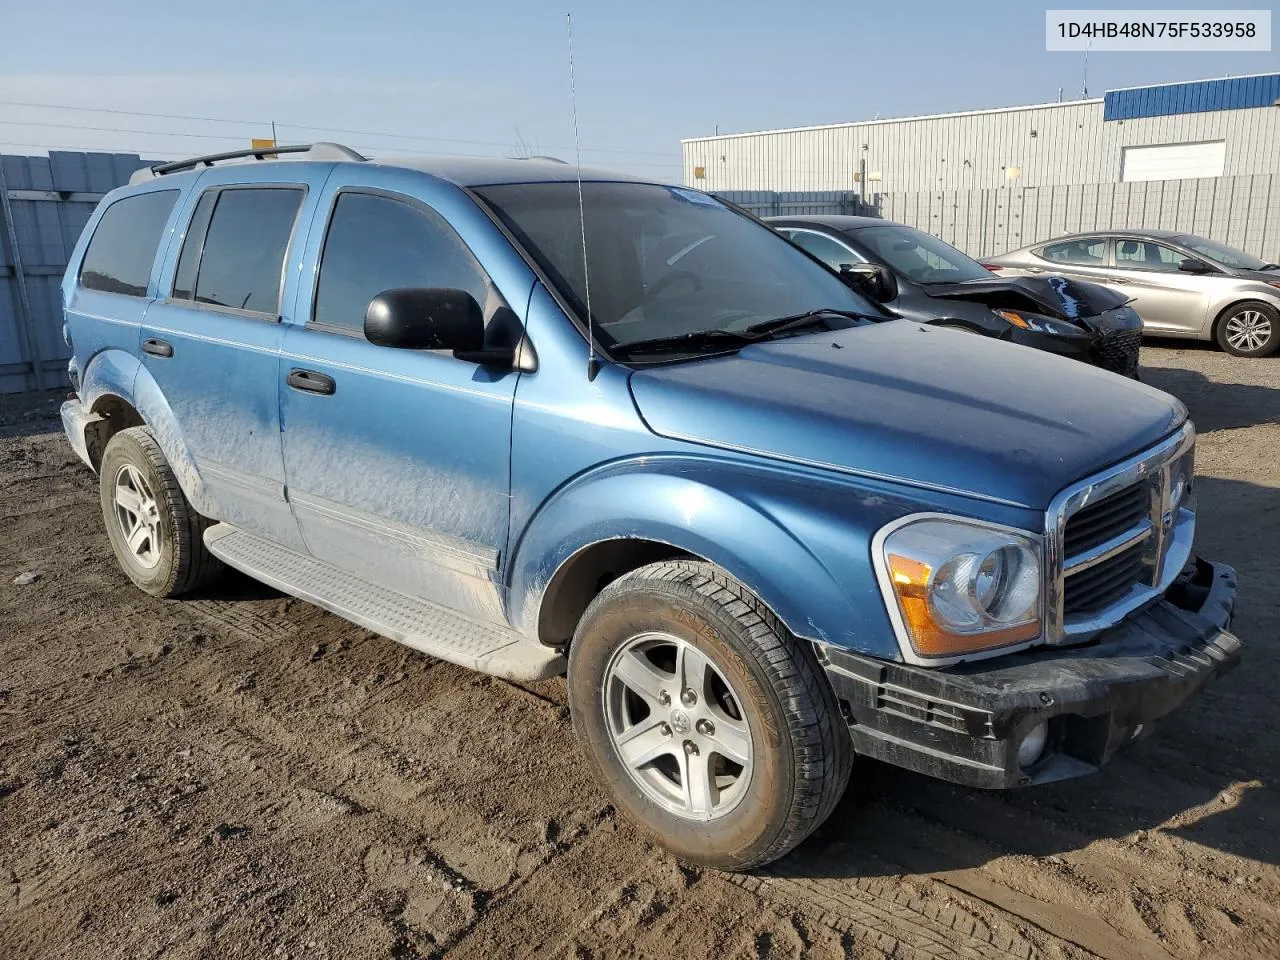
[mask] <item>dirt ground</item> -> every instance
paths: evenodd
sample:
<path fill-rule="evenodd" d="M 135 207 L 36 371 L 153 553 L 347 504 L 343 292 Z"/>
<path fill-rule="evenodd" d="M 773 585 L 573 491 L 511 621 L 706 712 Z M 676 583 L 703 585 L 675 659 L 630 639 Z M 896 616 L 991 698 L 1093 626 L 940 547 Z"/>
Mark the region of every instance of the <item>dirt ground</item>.
<path fill-rule="evenodd" d="M 1144 379 L 1183 398 L 1199 426 L 1199 551 L 1237 566 L 1243 599 L 1234 629 L 1248 642 L 1244 665 L 1094 777 L 1023 791 L 996 794 L 958 788 L 863 761 L 832 820 L 794 854 L 756 875 L 734 876 L 686 867 L 638 836 L 588 777 L 570 732 L 563 681 L 517 686 L 432 660 L 234 574 L 197 599 L 163 603 L 134 590 L 117 568 L 102 529 L 94 479 L 61 437 L 54 395 L 4 399 L 0 406 L 0 958 L 225 958 L 632 957 L 1175 958 L 1280 957 L 1280 594 L 1271 580 L 1280 552 L 1280 360 L 1236 360 L 1206 347 L 1144 349 Z"/>

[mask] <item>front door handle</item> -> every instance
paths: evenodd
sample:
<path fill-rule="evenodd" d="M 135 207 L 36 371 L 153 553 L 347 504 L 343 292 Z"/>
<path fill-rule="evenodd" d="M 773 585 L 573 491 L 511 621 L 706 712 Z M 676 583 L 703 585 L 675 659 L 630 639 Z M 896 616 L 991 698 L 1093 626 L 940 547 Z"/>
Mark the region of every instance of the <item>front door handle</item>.
<path fill-rule="evenodd" d="M 324 395 L 333 395 L 336 390 L 336 384 L 333 378 L 323 373 L 294 367 L 287 375 L 287 384 L 296 390 Z"/>
<path fill-rule="evenodd" d="M 174 352 L 172 344 L 165 340 L 154 338 L 147 338 L 142 343 L 142 348 L 143 352 L 153 356 L 164 358 L 169 358 L 173 356 Z"/>

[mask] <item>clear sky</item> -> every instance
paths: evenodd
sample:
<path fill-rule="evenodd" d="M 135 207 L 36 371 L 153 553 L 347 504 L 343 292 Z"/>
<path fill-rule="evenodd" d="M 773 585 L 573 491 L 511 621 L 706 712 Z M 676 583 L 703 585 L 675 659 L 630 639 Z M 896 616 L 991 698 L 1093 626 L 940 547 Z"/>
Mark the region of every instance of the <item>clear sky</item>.
<path fill-rule="evenodd" d="M 573 12 L 579 119 L 584 163 L 678 180 L 680 138 L 698 135 L 1042 102 L 1081 96 L 1083 54 L 1044 51 L 1044 4 L 1013 2 L 710 0 L 603 2 L 523 0 L 367 0 L 363 4 L 316 0 L 220 0 L 167 4 L 136 0 L 1 0 L 0 13 L 0 153 L 40 153 L 42 147 L 113 149 L 157 157 L 186 156 L 245 146 L 251 136 L 269 136 L 274 118 L 281 143 L 333 138 L 373 153 L 436 152 L 506 155 L 545 153 L 573 159 L 565 14 Z M 1110 88 L 1280 70 L 1280 53 L 1094 53 L 1087 64 L 1090 95 Z M 1219 4 L 1201 0 L 1186 7 L 1268 8 L 1257 0 Z M 171 119 L 106 110 L 215 119 Z M 1152 7 L 1137 0 L 1122 8 Z"/>

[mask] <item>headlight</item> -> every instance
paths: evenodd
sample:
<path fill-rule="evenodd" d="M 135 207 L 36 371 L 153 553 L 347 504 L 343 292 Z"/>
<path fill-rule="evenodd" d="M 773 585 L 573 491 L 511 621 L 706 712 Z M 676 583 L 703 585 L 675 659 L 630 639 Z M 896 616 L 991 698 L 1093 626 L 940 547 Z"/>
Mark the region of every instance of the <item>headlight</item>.
<path fill-rule="evenodd" d="M 1041 555 L 1039 539 L 1014 529 L 962 520 L 927 516 L 905 522 L 876 540 L 876 562 L 886 600 L 896 607 L 897 621 L 916 656 L 923 658 L 949 657 L 1023 642 L 1037 637 L 1041 629 Z"/>
<path fill-rule="evenodd" d="M 1087 331 L 1072 323 L 1042 316 L 1004 309 L 992 309 L 994 313 L 1011 324 L 1017 327 L 1051 335 L 1077 337 L 1087 335 Z"/>

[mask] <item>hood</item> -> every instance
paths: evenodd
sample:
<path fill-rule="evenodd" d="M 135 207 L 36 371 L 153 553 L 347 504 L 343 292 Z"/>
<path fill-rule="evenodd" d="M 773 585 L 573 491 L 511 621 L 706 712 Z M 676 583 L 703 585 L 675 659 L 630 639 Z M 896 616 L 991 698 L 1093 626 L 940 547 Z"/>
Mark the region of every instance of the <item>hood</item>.
<path fill-rule="evenodd" d="M 1231 271 L 1235 276 L 1244 279 L 1257 281 L 1270 284 L 1274 284 L 1280 281 L 1280 268 L 1265 270 L 1249 270 L 1236 268 Z"/>
<path fill-rule="evenodd" d="M 631 389 L 642 418 L 657 435 L 913 484 L 950 489 L 1042 510 L 1062 487 L 1157 443 L 1181 424 L 1187 411 L 1175 398 L 1126 378 L 1043 352 L 968 334 L 899 320 L 751 345 L 736 355 L 638 370 L 631 376 Z"/>
<path fill-rule="evenodd" d="M 1029 311 L 1068 321 L 1080 321 L 1123 306 L 1129 299 L 1101 285 L 1059 276 L 1035 277 L 994 277 L 959 283 L 930 285 L 920 288 L 933 298 L 974 301 L 989 307 Z"/>

